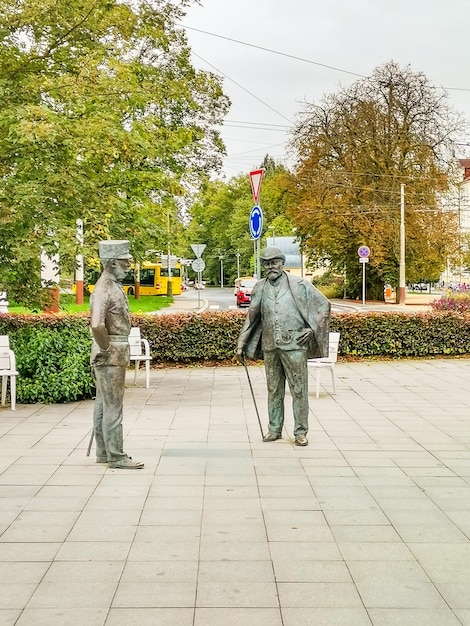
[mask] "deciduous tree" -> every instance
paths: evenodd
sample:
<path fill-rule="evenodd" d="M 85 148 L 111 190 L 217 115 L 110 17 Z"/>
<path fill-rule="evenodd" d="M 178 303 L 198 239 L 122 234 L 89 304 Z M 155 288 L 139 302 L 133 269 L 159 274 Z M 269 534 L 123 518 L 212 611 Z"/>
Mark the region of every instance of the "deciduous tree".
<path fill-rule="evenodd" d="M 223 257 L 225 280 L 232 284 L 236 277 L 239 263 L 240 275 L 252 275 L 254 271 L 254 245 L 249 228 L 249 218 L 253 203 L 248 172 L 227 181 L 211 181 L 201 188 L 200 192 L 190 211 L 191 219 L 188 231 L 189 241 L 195 243 L 204 243 L 208 246 L 203 256 L 206 262 L 205 278 L 214 283 L 220 282 L 220 257 Z M 281 165 L 275 163 L 268 155 L 261 165 L 265 170 L 261 186 L 260 203 L 263 214 L 263 229 L 260 245 L 264 246 L 267 237 L 273 237 L 269 226 L 274 226 L 276 236 L 293 236 L 293 225 L 286 212 L 293 199 L 293 195 L 289 172 Z"/>
<path fill-rule="evenodd" d="M 324 97 L 320 104 L 307 104 L 301 115 L 292 137 L 292 144 L 298 155 L 295 182 L 298 202 L 290 211 L 302 237 L 304 248 L 312 263 L 328 264 L 339 273 L 346 273 L 348 294 L 359 297 L 361 277 L 357 253 L 358 246 L 369 245 L 371 252 L 368 274 L 368 297 L 382 298 L 384 282 L 397 286 L 400 255 L 400 191 L 403 183 L 405 191 L 406 279 L 410 282 L 426 279 L 437 279 L 458 239 L 455 213 L 445 206 L 443 196 L 454 175 L 452 154 L 455 137 L 463 122 L 451 108 L 444 92 L 432 86 L 423 74 L 391 62 L 380 67 L 368 78 L 360 80 L 348 88 Z"/>
<path fill-rule="evenodd" d="M 177 217 L 175 199 L 220 165 L 223 145 L 217 130 L 229 105 L 217 76 L 193 68 L 185 35 L 176 23 L 192 0 L 22 0 L 0 0 L 0 242 L 0 287 L 7 288 L 10 297 L 27 303 L 38 299 L 40 249 L 50 250 L 58 241 L 62 267 L 73 271 L 76 249 L 74 231 L 76 218 L 83 219 L 85 231 L 85 255 L 95 254 L 99 238 L 130 238 L 135 256 L 141 259 L 148 248 L 165 250 L 168 238 L 167 227 L 168 212 Z"/>

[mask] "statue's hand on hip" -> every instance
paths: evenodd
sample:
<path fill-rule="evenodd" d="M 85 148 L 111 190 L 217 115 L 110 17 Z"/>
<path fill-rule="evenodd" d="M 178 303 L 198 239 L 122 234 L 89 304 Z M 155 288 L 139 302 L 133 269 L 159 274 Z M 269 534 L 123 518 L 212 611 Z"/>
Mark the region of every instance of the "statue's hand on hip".
<path fill-rule="evenodd" d="M 302 346 L 306 344 L 310 340 L 313 335 L 313 332 L 311 328 L 306 328 L 298 335 L 297 339 L 297 343 Z"/>
<path fill-rule="evenodd" d="M 109 349 L 106 351 L 102 351 L 100 352 L 94 357 L 92 365 L 95 366 L 102 366 L 108 364 L 110 354 Z"/>

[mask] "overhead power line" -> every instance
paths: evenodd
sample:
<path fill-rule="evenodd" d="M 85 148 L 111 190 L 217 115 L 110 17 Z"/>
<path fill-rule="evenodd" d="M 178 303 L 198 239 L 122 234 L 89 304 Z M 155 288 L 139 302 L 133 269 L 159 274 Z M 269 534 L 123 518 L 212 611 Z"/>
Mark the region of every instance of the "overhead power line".
<path fill-rule="evenodd" d="M 236 43 L 242 45 L 257 49 L 281 56 L 289 58 L 332 70 L 361 78 L 366 78 L 366 75 L 316 61 L 265 47 L 214 33 L 182 24 L 185 29 L 190 30 Z M 470 88 L 458 87 L 450 87 L 442 86 L 443 89 L 450 91 L 470 91 Z"/>
<path fill-rule="evenodd" d="M 364 75 L 340 68 L 314 61 L 301 57 L 253 44 L 232 38 L 213 33 L 200 29 L 183 25 L 183 27 L 187 29 L 233 42 L 238 44 L 247 46 L 265 51 L 292 59 L 301 61 L 336 71 L 363 78 L 365 78 Z"/>
<path fill-rule="evenodd" d="M 260 98 L 244 87 L 239 83 L 226 74 L 216 67 L 211 63 L 193 51 L 193 54 L 211 67 L 236 85 L 251 96 L 267 107 L 275 113 L 279 115 L 286 120 L 292 125 L 292 121 L 280 112 L 264 101 Z"/>
<path fill-rule="evenodd" d="M 260 126 L 278 127 L 278 128 L 286 130 L 290 128 L 289 126 L 278 124 L 267 123 L 257 122 L 253 122 L 241 120 L 226 120 L 232 123 L 256 125 L 262 127 Z"/>
<path fill-rule="evenodd" d="M 242 128 L 252 130 L 257 130 L 273 132 L 286 132 L 288 129 L 288 127 L 274 127 L 269 125 L 265 125 L 261 126 L 254 123 L 253 124 L 249 123 L 233 123 L 226 121 L 223 125 L 224 127 L 233 128 Z"/>

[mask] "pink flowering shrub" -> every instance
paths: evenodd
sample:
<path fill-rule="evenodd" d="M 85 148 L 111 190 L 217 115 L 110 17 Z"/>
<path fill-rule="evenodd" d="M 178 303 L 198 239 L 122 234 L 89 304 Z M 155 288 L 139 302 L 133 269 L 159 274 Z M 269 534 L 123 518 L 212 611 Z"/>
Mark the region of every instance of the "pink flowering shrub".
<path fill-rule="evenodd" d="M 436 311 L 452 311 L 464 313 L 470 312 L 470 295 L 463 293 L 443 297 L 430 303 L 431 308 Z"/>

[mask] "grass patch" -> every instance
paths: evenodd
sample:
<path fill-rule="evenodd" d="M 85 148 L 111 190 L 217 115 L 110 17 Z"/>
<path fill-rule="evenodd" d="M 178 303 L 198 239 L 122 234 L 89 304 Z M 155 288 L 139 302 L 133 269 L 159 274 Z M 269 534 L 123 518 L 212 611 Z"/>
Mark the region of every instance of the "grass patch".
<path fill-rule="evenodd" d="M 173 298 L 165 296 L 141 296 L 137 301 L 134 296 L 129 296 L 128 299 L 131 313 L 150 313 L 167 307 L 173 302 Z M 76 304 L 75 299 L 75 295 L 69 294 L 61 294 L 60 299 L 60 310 L 65 313 L 72 313 L 85 312 L 89 311 L 89 297 L 84 297 L 84 302 L 80 305 Z M 8 313 L 38 313 L 38 311 L 34 311 L 25 307 L 11 303 L 8 308 Z"/>

